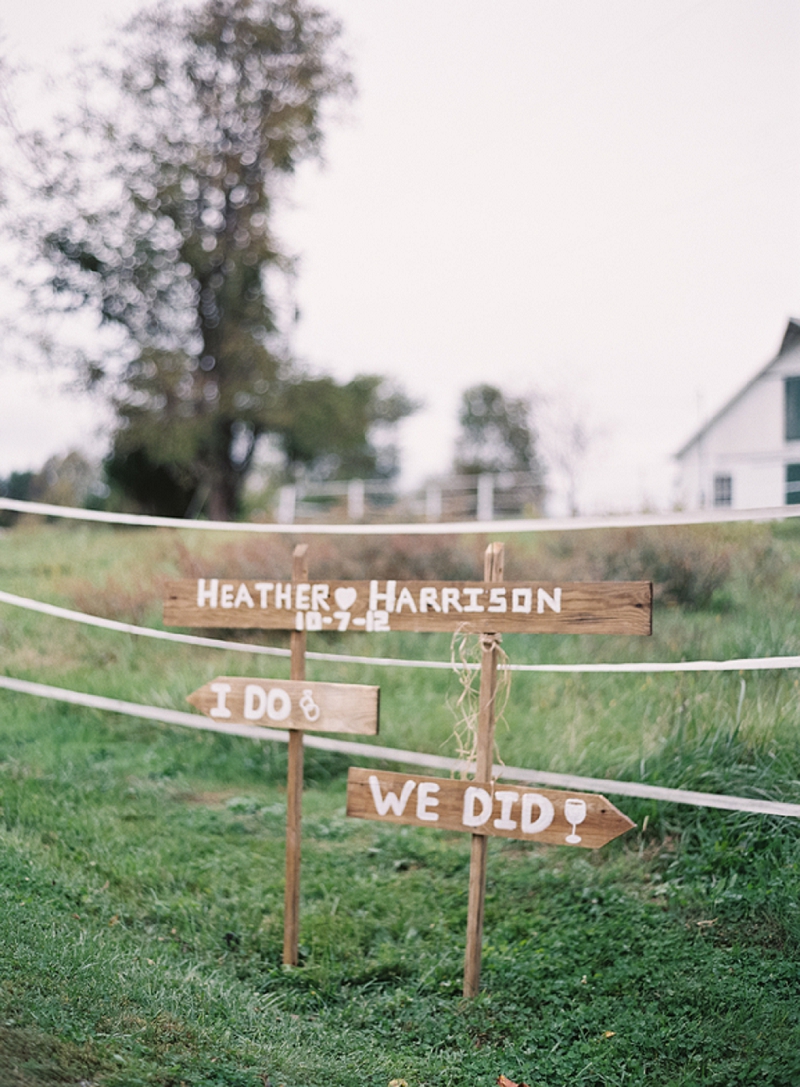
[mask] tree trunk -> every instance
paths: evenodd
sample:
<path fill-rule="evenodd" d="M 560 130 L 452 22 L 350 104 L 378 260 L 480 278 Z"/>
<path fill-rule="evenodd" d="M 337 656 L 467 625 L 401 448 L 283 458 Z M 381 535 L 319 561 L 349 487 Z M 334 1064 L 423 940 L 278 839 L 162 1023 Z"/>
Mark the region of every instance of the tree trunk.
<path fill-rule="evenodd" d="M 238 509 L 240 482 L 235 473 L 231 472 L 215 473 L 215 477 L 212 482 L 206 509 L 209 519 L 216 521 L 231 521 L 235 519 Z"/>

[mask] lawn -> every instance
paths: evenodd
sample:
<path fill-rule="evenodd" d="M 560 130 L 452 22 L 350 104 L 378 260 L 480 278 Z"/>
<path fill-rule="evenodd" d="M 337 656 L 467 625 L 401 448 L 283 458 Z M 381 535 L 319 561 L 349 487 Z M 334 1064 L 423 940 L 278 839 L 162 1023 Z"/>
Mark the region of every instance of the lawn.
<path fill-rule="evenodd" d="M 0 1083 L 15 1087 L 66 1084 L 260 1087 L 386 1087 L 394 1079 L 415 1087 L 477 1087 L 505 1077 L 531 1085 L 800 1085 L 800 830 L 796 821 L 610 797 L 639 827 L 597 853 L 493 839 L 490 844 L 482 992 L 473 1002 L 461 998 L 469 844 L 464 836 L 350 820 L 344 815 L 347 758 L 307 751 L 304 808 L 300 967 L 281 966 L 285 752 L 282 745 L 190 732 L 0 691 Z M 497 740 L 507 764 L 796 801 L 800 771 L 796 673 L 774 672 L 724 675 L 596 676 L 515 675 Z M 513 662 L 737 657 L 800 652 L 795 600 L 800 539 L 791 525 L 630 535 L 610 544 L 599 536 L 508 541 L 507 577 L 644 576 L 649 562 L 660 587 L 652 639 L 506 636 L 504 647 Z M 147 625 L 159 625 L 163 581 L 197 572 L 288 574 L 290 545 L 270 541 L 20 523 L 0 537 L 0 589 Z M 3 605 L 0 609 L 0 666 L 5 674 L 180 709 L 188 693 L 218 674 L 288 676 L 286 661 L 150 641 L 78 626 Z M 454 755 L 458 679 L 447 672 L 309 663 L 309 678 L 381 684 L 381 744 Z M 483 540 L 310 546 L 311 575 L 478 577 Z M 449 637 L 310 635 L 310 649 L 448 660 Z"/>

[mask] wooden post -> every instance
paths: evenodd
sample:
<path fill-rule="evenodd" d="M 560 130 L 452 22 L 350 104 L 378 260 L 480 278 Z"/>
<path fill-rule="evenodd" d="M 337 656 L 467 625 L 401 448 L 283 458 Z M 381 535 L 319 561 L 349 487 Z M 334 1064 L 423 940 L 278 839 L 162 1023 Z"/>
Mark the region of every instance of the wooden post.
<path fill-rule="evenodd" d="M 482 937 L 485 897 L 487 835 L 472 834 L 463 994 L 466 998 L 476 996 L 479 990 L 481 966 Z M 490 783 L 492 778 L 495 724 L 495 705 L 497 686 L 497 650 L 500 635 L 482 634 L 481 675 L 479 697 L 477 745 L 475 782 Z M 504 549 L 502 543 L 493 543 L 487 547 L 484 558 L 484 581 L 503 581 Z"/>
<path fill-rule="evenodd" d="M 295 967 L 298 963 L 300 883 L 301 845 L 301 821 L 303 778 L 303 732 L 296 729 L 289 729 L 286 811 L 286 841 L 283 963 Z M 291 653 L 290 676 L 291 680 L 305 680 L 306 631 L 292 631 L 290 638 Z M 301 544 L 295 547 L 293 554 L 292 577 L 293 582 L 308 581 L 307 545 Z"/>

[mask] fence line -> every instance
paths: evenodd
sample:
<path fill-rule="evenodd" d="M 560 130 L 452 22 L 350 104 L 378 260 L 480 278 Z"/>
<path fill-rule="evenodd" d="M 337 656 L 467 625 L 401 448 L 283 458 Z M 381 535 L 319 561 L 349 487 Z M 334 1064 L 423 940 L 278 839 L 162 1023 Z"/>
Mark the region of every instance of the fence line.
<path fill-rule="evenodd" d="M 607 528 L 652 527 L 777 520 L 800 516 L 800 508 L 774 507 L 751 510 L 717 510 L 683 513 L 557 519 L 381 525 L 326 525 L 308 526 L 200 521 L 111 513 L 0 498 L 0 509 L 110 524 L 275 534 L 379 535 L 567 531 Z M 495 765 L 493 776 L 527 783 L 607 793 L 712 808 L 800 818 L 800 805 L 572 775 Z M 134 703 L 0 675 L 1 689 L 174 725 L 268 741 L 288 742 L 288 732 L 210 720 L 195 714 Z M 800 668 L 800 655 L 716 661 L 646 662 L 579 664 L 506 665 L 508 671 L 554 673 L 611 673 L 710 672 Z M 90 626 L 167 641 L 279 657 L 291 656 L 288 649 L 247 644 L 147 628 L 99 617 L 0 591 L 0 602 Z M 455 772 L 474 772 L 474 764 L 457 759 L 375 745 L 308 735 L 303 739 L 308 748 Z M 452 661 L 426 661 L 326 653 L 309 651 L 305 655 L 312 660 L 390 667 L 454 669 Z"/>
<path fill-rule="evenodd" d="M 275 519 L 281 523 L 297 523 L 298 516 L 312 519 L 315 523 L 335 521 L 345 515 L 348 521 L 357 523 L 371 516 L 385 522 L 392 509 L 400 515 L 434 522 L 470 519 L 480 521 L 492 521 L 501 516 L 520 516 L 524 508 L 533 506 L 541 491 L 541 479 L 532 472 L 485 472 L 477 474 L 449 474 L 430 479 L 424 486 L 411 492 L 400 493 L 392 480 L 356 478 L 316 482 L 301 479 L 279 488 Z"/>
<path fill-rule="evenodd" d="M 500 669 L 512 672 L 583 674 L 638 674 L 780 670 L 800 668 L 800 654 L 759 658 L 740 658 L 718 661 L 643 662 L 552 664 L 499 664 Z M 0 603 L 103 629 L 178 643 L 286 658 L 290 656 L 290 650 L 278 647 L 264 646 L 153 629 L 95 616 L 13 594 L 0 590 Z M 468 663 L 352 655 L 307 651 L 305 656 L 311 660 L 343 664 L 355 664 L 379 667 L 399 667 L 459 671 L 463 669 L 479 670 L 480 664 Z"/>
<path fill-rule="evenodd" d="M 533 784 L 591 791 L 718 809 L 800 818 L 800 805 L 788 803 L 654 786 L 641 783 L 586 777 L 495 764 L 493 777 Z M 158 722 L 265 741 L 288 743 L 288 732 L 211 720 L 197 714 L 144 705 L 0 675 L 0 688 L 11 691 Z M 312 749 L 453 772 L 475 772 L 474 763 L 452 758 L 370 744 L 310 735 L 304 735 L 304 745 Z"/>
<path fill-rule="evenodd" d="M 549 664 L 506 664 L 498 667 L 511 672 L 605 674 L 747 671 L 800 669 L 800 656 L 774 656 L 761 658 L 741 658 L 717 661 L 646 662 Z M 180 643 L 285 658 L 291 656 L 288 649 L 189 635 L 143 627 L 103 618 L 0 591 L 0 602 L 70 621 L 123 633 Z M 379 667 L 405 667 L 459 671 L 465 667 L 469 670 L 479 670 L 478 663 L 456 664 L 452 662 L 353 655 L 306 651 L 307 659 L 336 663 L 368 665 Z"/>
<path fill-rule="evenodd" d="M 663 527 L 724 523 L 772 521 L 800 517 L 800 506 L 788 507 L 784 506 L 742 510 L 720 509 L 663 513 L 553 518 L 516 519 L 458 522 L 429 522 L 386 524 L 303 524 L 205 521 L 91 510 L 4 498 L 0 498 L 0 510 L 100 523 L 147 527 L 165 527 L 196 530 L 294 535 L 437 535 L 501 533 L 505 534 L 584 530 L 614 528 Z"/>

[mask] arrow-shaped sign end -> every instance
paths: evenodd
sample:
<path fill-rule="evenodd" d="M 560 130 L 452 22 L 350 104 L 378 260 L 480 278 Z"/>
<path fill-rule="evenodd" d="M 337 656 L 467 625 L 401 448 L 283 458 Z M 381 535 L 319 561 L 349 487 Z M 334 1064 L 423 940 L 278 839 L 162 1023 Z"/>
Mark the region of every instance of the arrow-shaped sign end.
<path fill-rule="evenodd" d="M 187 702 L 202 713 L 204 704 L 202 698 L 202 697 L 207 688 L 203 687 L 193 692 L 185 698 Z"/>

